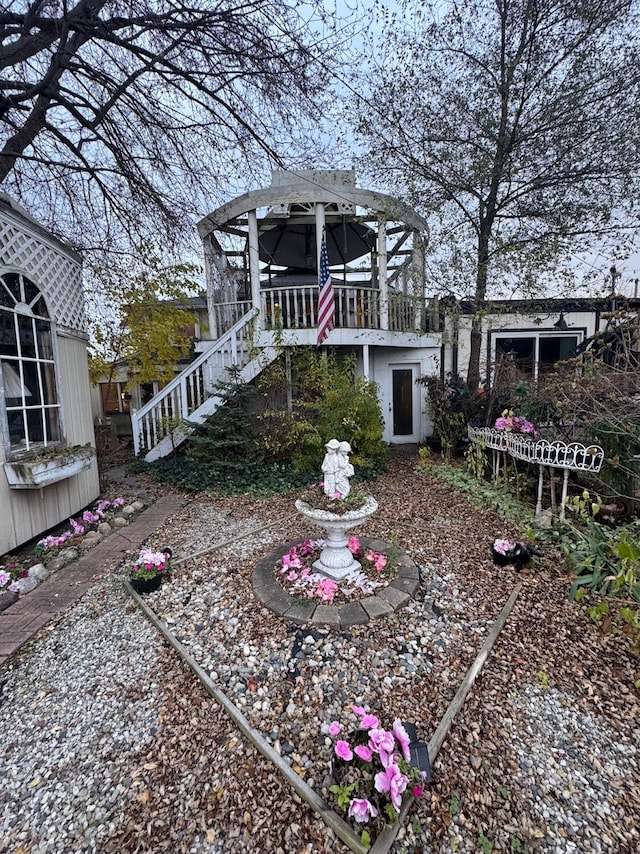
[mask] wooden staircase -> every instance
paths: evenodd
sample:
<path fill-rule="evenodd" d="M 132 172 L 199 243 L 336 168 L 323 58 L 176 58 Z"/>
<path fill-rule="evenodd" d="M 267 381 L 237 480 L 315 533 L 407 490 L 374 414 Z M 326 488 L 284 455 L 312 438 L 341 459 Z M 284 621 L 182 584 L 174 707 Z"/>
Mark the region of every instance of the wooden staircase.
<path fill-rule="evenodd" d="M 239 378 L 247 382 L 253 380 L 277 355 L 276 348 L 262 348 L 257 354 L 253 352 L 251 339 L 253 321 L 259 312 L 253 308 L 225 332 L 145 405 L 131 414 L 135 455 L 143 454 L 146 461 L 151 462 L 169 454 L 186 439 L 189 433 L 189 424 L 200 424 L 221 405 L 221 398 L 214 393 L 218 383 L 229 379 L 229 368 L 239 367 Z"/>

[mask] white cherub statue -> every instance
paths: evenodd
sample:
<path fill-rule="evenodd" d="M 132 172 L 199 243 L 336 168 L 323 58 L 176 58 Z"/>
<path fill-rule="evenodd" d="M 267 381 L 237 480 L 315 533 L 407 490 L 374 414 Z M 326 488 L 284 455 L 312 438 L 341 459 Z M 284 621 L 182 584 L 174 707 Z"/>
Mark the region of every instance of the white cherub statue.
<path fill-rule="evenodd" d="M 354 475 L 354 468 L 349 459 L 349 454 L 352 448 L 348 442 L 344 441 L 339 443 L 337 455 L 339 462 L 339 466 L 335 476 L 335 481 L 336 491 L 339 492 L 343 499 L 349 495 L 350 491 L 350 487 L 349 478 Z"/>
<path fill-rule="evenodd" d="M 322 465 L 322 470 L 324 477 L 324 494 L 333 498 L 338 490 L 336 477 L 340 464 L 338 453 L 341 444 L 335 439 L 332 439 L 325 444 L 326 452 Z"/>

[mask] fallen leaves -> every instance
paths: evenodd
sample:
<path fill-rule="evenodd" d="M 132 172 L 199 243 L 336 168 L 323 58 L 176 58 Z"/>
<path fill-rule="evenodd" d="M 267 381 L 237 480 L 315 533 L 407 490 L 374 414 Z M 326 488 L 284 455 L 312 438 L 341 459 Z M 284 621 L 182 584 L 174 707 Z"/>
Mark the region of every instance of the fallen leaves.
<path fill-rule="evenodd" d="M 436 762 L 434 785 L 412 810 L 416 831 L 410 821 L 403 830 L 403 843 L 417 850 L 470 850 L 482 834 L 493 842 L 495 850 L 544 851 L 546 827 L 517 782 L 519 770 L 513 747 L 519 722 L 510 700 L 527 684 L 541 685 L 535 674 L 544 671 L 550 684 L 571 695 L 584 713 L 604 714 L 612 727 L 626 734 L 639 709 L 633 686 L 634 667 L 623 650 L 614 656 L 610 645 L 567 599 L 567 581 L 538 563 L 523 579 L 521 595 L 482 672 L 449 733 Z M 140 755 L 130 775 L 133 785 L 118 825 L 103 844 L 103 852 L 187 852 L 196 838 L 224 848 L 226 854 L 289 854 L 345 852 L 346 848 L 283 781 L 272 766 L 240 734 L 172 651 L 163 652 L 164 682 L 159 688 L 158 730 L 153 749 Z M 421 565 L 434 564 L 455 576 L 464 623 L 494 619 L 516 582 L 513 570 L 492 565 L 488 546 L 495 535 L 518 536 L 491 510 L 479 512 L 449 486 L 414 472 L 415 459 L 392 460 L 389 473 L 370 486 L 382 509 L 367 526 L 366 535 L 390 541 L 396 533 L 402 547 Z M 464 631 L 448 638 L 446 649 L 432 651 L 434 667 L 431 677 L 410 682 L 408 693 L 399 679 L 395 680 L 400 715 L 417 710 L 435 728 L 481 643 L 481 637 Z M 204 508 L 225 509 L 237 520 L 283 518 L 291 509 L 291 495 L 264 501 L 204 496 L 195 500 Z M 237 615 L 248 641 L 258 649 L 268 649 L 269 639 L 287 630 L 280 619 L 255 603 L 249 591 Z M 625 806 L 603 826 L 606 837 L 619 842 L 617 834 L 628 828 L 633 795 L 628 781 L 617 779 L 611 784 Z M 294 680 L 283 680 L 295 706 L 303 701 L 304 684 L 315 674 L 303 661 Z M 230 547 L 215 558 L 232 561 L 238 584 L 249 584 L 254 562 L 237 558 Z M 280 525 L 278 533 L 286 543 L 305 533 L 295 518 Z M 246 677 L 246 686 L 254 700 L 261 683 L 260 667 Z M 371 637 L 388 635 L 390 621 L 372 622 Z M 208 563 L 178 566 L 175 575 L 202 572 Z M 182 522 L 179 513 L 159 538 L 169 537 Z M 274 710 L 272 721 L 285 728 L 287 716 Z M 295 760 L 295 770 L 302 775 L 309 774 L 303 764 Z M 399 485 L 411 508 L 398 499 Z M 206 642 L 206 625 L 197 636 Z"/>

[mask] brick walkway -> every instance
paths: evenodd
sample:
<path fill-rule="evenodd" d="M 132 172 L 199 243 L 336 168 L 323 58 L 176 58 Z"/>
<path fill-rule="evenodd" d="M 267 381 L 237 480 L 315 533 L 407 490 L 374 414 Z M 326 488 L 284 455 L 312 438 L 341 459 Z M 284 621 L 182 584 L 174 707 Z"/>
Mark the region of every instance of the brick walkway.
<path fill-rule="evenodd" d="M 141 512 L 130 525 L 116 530 L 77 560 L 65 566 L 0 614 L 0 669 L 9 658 L 36 635 L 52 618 L 82 597 L 88 588 L 110 571 L 122 558 L 126 550 L 134 551 L 174 513 L 187 502 L 181 495 L 169 494 L 159 499 L 152 505 Z"/>

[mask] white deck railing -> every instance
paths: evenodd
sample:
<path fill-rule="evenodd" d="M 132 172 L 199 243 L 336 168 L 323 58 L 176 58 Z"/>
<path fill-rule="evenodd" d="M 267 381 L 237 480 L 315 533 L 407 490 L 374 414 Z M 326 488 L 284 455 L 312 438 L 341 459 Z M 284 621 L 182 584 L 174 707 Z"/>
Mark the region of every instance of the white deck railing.
<path fill-rule="evenodd" d="M 183 420 L 187 419 L 213 394 L 217 383 L 226 378 L 228 369 L 234 366 L 242 367 L 248 362 L 251 345 L 251 322 L 257 313 L 253 310 L 243 316 L 215 342 L 161 390 L 147 404 L 131 414 L 135 454 L 151 449 L 163 438 L 174 431 Z"/>
<path fill-rule="evenodd" d="M 312 329 L 317 327 L 317 312 L 318 288 L 314 285 L 290 287 L 266 288 L 261 290 L 262 315 L 265 329 L 269 330 L 279 327 L 286 329 Z M 381 321 L 380 290 L 367 287 L 334 285 L 335 313 L 334 327 L 345 329 L 378 329 L 382 327 Z M 425 330 L 430 328 L 429 301 L 423 298 L 390 292 L 388 298 L 388 330 L 402 332 Z"/>

